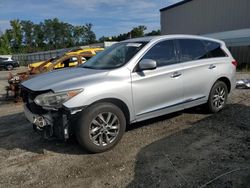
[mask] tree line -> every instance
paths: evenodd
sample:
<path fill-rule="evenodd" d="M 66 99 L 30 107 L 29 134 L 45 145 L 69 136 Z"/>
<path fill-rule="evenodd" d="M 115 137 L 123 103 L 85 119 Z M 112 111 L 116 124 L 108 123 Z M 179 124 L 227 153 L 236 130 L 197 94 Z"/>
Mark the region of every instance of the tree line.
<path fill-rule="evenodd" d="M 30 53 L 40 51 L 50 50 L 64 48 L 68 48 L 76 46 L 86 45 L 97 42 L 110 41 L 119 41 L 131 38 L 144 36 L 159 35 L 160 31 L 159 30 L 150 32 L 151 33 L 145 33 L 146 29 L 146 26 L 139 26 L 134 28 L 130 31 L 116 36 L 108 37 L 103 36 L 97 41 L 96 36 L 92 29 L 93 25 L 90 23 L 86 23 L 85 25 L 81 25 L 75 26 L 61 21 L 57 18 L 53 19 L 47 19 L 40 23 L 36 24 L 31 21 L 27 20 L 18 20 L 18 19 L 10 21 L 10 28 L 5 31 L 0 33 L 0 54 Z"/>
<path fill-rule="evenodd" d="M 100 42 L 107 41 L 120 41 L 125 40 L 130 38 L 134 38 L 146 36 L 150 36 L 161 35 L 160 30 L 152 30 L 151 32 L 147 33 L 144 32 L 147 30 L 147 27 L 142 25 L 139 26 L 135 27 L 130 31 L 126 33 L 123 33 L 116 36 L 108 37 L 102 36 L 99 40 Z"/>

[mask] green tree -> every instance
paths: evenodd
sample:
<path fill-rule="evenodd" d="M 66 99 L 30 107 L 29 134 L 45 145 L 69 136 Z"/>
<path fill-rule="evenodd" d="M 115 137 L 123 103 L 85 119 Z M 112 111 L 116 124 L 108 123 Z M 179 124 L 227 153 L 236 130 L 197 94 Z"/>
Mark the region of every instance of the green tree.
<path fill-rule="evenodd" d="M 74 45 L 77 46 L 78 46 L 84 43 L 84 39 L 85 35 L 84 36 L 85 31 L 85 27 L 83 26 L 76 26 L 74 27 L 73 28 L 73 35 Z"/>
<path fill-rule="evenodd" d="M 1 34 L 0 39 L 0 54 L 10 54 L 11 52 L 10 41 L 7 33 L 6 32 L 3 34 Z"/>
<path fill-rule="evenodd" d="M 43 26 L 44 40 L 44 41 L 46 45 L 46 49 L 49 50 L 54 49 L 55 47 L 55 41 L 56 41 L 54 32 L 53 21 L 51 19 L 48 19 L 44 20 Z"/>
<path fill-rule="evenodd" d="M 147 27 L 142 25 L 140 26 L 134 27 L 132 30 L 126 33 L 119 34 L 118 36 L 113 36 L 109 38 L 108 37 L 102 36 L 99 40 L 99 42 L 108 41 L 122 41 L 130 38 L 143 37 L 145 34 L 144 33 L 147 28 Z"/>
<path fill-rule="evenodd" d="M 131 38 L 139 37 L 143 37 L 144 36 L 144 32 L 147 28 L 148 27 L 142 25 L 137 27 L 136 27 L 132 29 L 130 33 L 131 33 Z"/>
<path fill-rule="evenodd" d="M 56 49 L 61 48 L 70 47 L 75 44 L 75 41 L 76 39 L 76 43 L 81 40 L 81 30 L 78 33 L 78 28 L 76 29 L 70 24 L 63 22 L 60 21 L 56 18 L 52 19 L 48 19 L 44 21 L 43 25 L 44 41 L 47 47 L 47 49 Z M 74 33 L 76 33 L 75 35 L 75 37 L 74 37 Z M 74 41 L 74 39 L 76 36 L 76 38 Z"/>
<path fill-rule="evenodd" d="M 161 35 L 161 34 L 160 30 L 153 30 L 150 32 L 145 34 L 145 36 L 154 36 Z"/>
<path fill-rule="evenodd" d="M 12 20 L 10 21 L 11 29 L 12 38 L 11 43 L 12 48 L 14 52 L 18 52 L 20 51 L 22 46 L 21 47 L 22 43 L 22 34 L 20 21 L 17 18 L 16 20 Z"/>
<path fill-rule="evenodd" d="M 34 38 L 33 37 L 34 23 L 30 21 L 29 21 L 24 20 L 20 22 L 23 35 L 23 42 L 25 46 L 26 50 L 24 51 L 29 52 L 30 52 L 34 51 L 32 45 L 33 47 L 33 42 Z"/>
<path fill-rule="evenodd" d="M 73 39 L 74 26 L 70 24 L 66 23 L 63 23 L 64 27 L 63 25 L 64 28 L 63 33 L 64 38 L 63 36 L 63 41 L 64 47 L 68 47 L 66 48 L 74 46 L 74 37 Z"/>
<path fill-rule="evenodd" d="M 93 25 L 91 23 L 87 23 L 86 25 L 85 23 L 84 30 L 84 43 L 86 44 L 90 44 L 96 42 L 96 36 L 94 32 L 92 30 Z"/>
<path fill-rule="evenodd" d="M 98 41 L 101 42 L 108 41 L 108 38 L 104 36 L 103 36 L 101 37 L 100 37 Z"/>
<path fill-rule="evenodd" d="M 44 41 L 45 41 L 44 26 L 44 25 L 41 21 L 40 24 L 36 24 L 34 25 L 33 34 L 33 41 L 34 45 L 32 45 L 36 47 L 36 50 L 41 50 L 45 49 L 45 45 L 46 45 Z"/>
<path fill-rule="evenodd" d="M 96 36 L 92 29 L 93 26 L 90 22 L 84 25 L 76 26 L 61 21 L 57 18 L 52 19 L 47 19 L 42 22 L 35 24 L 28 20 L 10 20 L 11 29 L 7 30 L 3 33 L 0 33 L 0 51 L 3 53 L 7 53 L 11 52 L 13 53 L 28 52 L 32 52 L 64 48 L 82 45 L 89 44 L 96 42 Z"/>

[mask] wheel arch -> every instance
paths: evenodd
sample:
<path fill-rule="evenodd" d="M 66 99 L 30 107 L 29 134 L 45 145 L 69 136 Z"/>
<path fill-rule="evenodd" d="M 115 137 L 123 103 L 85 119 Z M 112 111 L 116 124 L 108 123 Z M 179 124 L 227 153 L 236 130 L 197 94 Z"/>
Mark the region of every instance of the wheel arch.
<path fill-rule="evenodd" d="M 9 62 L 5 64 L 5 68 L 7 69 L 7 66 L 11 65 L 14 69 L 14 64 L 13 63 L 9 63 Z"/>
<path fill-rule="evenodd" d="M 226 77 L 220 77 L 220 78 L 216 80 L 216 82 L 219 81 L 221 81 L 225 83 L 227 87 L 228 91 L 229 94 L 231 90 L 231 84 L 230 80 Z"/>
<path fill-rule="evenodd" d="M 115 98 L 106 98 L 98 100 L 91 104 L 92 105 L 97 103 L 101 103 L 105 102 L 110 103 L 115 105 L 121 109 L 125 116 L 126 122 L 126 124 L 130 124 L 130 111 L 128 107 L 125 102 L 119 99 Z"/>

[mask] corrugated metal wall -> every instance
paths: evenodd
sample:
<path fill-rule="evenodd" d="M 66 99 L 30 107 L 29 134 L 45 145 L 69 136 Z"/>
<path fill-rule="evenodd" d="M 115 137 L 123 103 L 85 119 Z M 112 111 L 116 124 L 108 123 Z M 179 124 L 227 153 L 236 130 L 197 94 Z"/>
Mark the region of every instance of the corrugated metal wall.
<path fill-rule="evenodd" d="M 250 46 L 238 46 L 240 47 L 235 46 L 233 47 L 229 47 L 229 49 L 231 52 L 233 56 L 239 63 L 243 68 L 244 66 L 244 65 L 248 64 L 248 67 L 250 67 L 249 64 L 250 66 Z"/>
<path fill-rule="evenodd" d="M 161 11 L 161 34 L 193 34 L 200 35 L 212 33 L 222 32 L 241 29 L 250 28 L 250 0 L 193 0 L 178 6 Z M 239 46 L 229 47 L 232 54 L 239 63 L 240 64 L 250 64 L 250 45 L 248 46 Z"/>
<path fill-rule="evenodd" d="M 181 5 L 161 12 L 161 30 L 162 34 L 179 34 L 183 33 L 188 34 L 200 34 L 220 32 L 241 29 L 246 28 L 250 28 L 250 0 L 194 0 Z"/>

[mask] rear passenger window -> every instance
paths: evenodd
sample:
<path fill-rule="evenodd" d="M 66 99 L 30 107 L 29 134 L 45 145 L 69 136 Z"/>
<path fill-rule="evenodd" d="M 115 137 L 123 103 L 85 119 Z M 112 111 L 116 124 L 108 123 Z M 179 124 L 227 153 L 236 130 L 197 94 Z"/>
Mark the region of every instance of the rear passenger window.
<path fill-rule="evenodd" d="M 183 62 L 187 61 L 198 60 L 203 59 L 208 57 L 207 52 L 205 46 L 201 40 L 193 39 L 179 39 L 178 42 L 179 42 L 180 54 L 180 61 Z"/>
<path fill-rule="evenodd" d="M 208 41 L 203 41 L 204 44 L 208 52 L 208 54 L 210 58 L 217 57 L 223 57 L 227 56 L 223 50 L 221 48 L 220 44 L 216 42 Z"/>
<path fill-rule="evenodd" d="M 151 59 L 156 61 L 157 63 L 157 67 L 169 65 L 177 63 L 177 59 L 175 53 L 174 43 L 173 40 L 169 40 L 161 42 L 158 43 L 154 46 L 146 53 L 142 59 Z"/>

